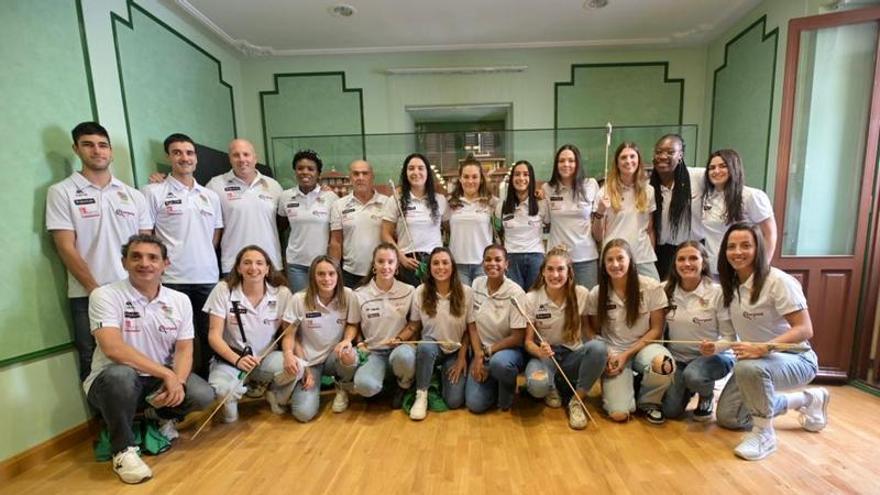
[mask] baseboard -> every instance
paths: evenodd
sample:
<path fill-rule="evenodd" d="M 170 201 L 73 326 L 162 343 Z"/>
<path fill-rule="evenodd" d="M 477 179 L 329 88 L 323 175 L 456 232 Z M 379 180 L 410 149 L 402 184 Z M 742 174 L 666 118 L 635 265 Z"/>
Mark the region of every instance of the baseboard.
<path fill-rule="evenodd" d="M 4 483 L 25 471 L 84 441 L 95 436 L 99 430 L 98 421 L 95 417 L 83 423 L 71 428 L 56 436 L 8 459 L 0 462 L 0 484 Z"/>

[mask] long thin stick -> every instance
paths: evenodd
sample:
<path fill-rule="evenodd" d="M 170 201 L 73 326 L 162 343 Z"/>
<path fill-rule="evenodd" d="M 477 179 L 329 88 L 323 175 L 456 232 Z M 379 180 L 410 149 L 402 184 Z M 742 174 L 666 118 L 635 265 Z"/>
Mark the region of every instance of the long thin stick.
<path fill-rule="evenodd" d="M 390 184 L 400 218 L 403 224 L 403 230 L 405 230 L 407 236 L 409 241 L 409 248 L 415 251 L 414 239 L 411 234 L 408 225 L 405 215 L 401 208 L 400 203 L 400 199 L 395 185 L 393 180 L 389 178 L 389 184 Z M 428 193 L 434 193 L 432 191 Z"/>
<path fill-rule="evenodd" d="M 611 122 L 606 122 L 606 134 L 605 153 L 603 179 L 605 186 L 605 195 L 607 198 L 608 184 L 608 178 L 609 158 L 612 134 L 613 128 Z M 607 210 L 606 213 L 602 218 L 603 225 L 602 228 L 602 244 L 604 245 L 606 241 L 607 225 Z M 603 201 L 601 197 L 599 201 Z"/>
<path fill-rule="evenodd" d="M 425 344 L 433 344 L 451 346 L 455 347 L 457 349 L 463 345 L 459 342 L 449 341 L 419 340 L 409 340 L 405 341 L 392 342 L 395 344 L 410 344 L 414 345 Z M 378 346 L 388 345 L 393 341 L 389 340 L 379 343 Z M 362 347 L 368 351 L 372 351 L 374 348 L 367 347 L 365 343 L 362 343 Z"/>
<path fill-rule="evenodd" d="M 234 385 L 223 399 L 195 432 L 191 438 L 191 440 L 195 440 L 200 433 L 222 407 L 232 396 L 239 386 L 241 386 L 247 378 L 258 366 L 254 366 L 251 370 L 246 372 L 242 371 L 239 374 L 239 381 Z M 269 344 L 263 352 L 259 355 L 261 361 L 271 352 L 286 333 L 291 326 L 287 326 L 273 342 Z"/>
<path fill-rule="evenodd" d="M 550 358 L 565 381 L 572 391 L 575 399 L 583 409 L 589 420 L 598 428 L 598 424 L 595 420 L 578 394 L 576 389 L 571 382 L 560 365 L 554 357 L 550 355 Z M 516 298 L 511 298 L 514 305 L 520 313 L 526 320 L 540 340 L 543 344 L 545 340 L 532 321 L 522 308 Z"/>
<path fill-rule="evenodd" d="M 725 340 L 720 340 L 708 342 L 726 348 L 733 344 L 762 345 L 767 345 L 771 350 L 778 349 L 782 349 L 800 351 L 806 351 L 811 348 L 801 343 L 786 343 L 764 342 L 758 342 L 740 341 L 732 342 Z M 662 340 L 649 340 L 650 343 L 689 345 L 697 345 L 702 344 L 703 341 L 697 340 Z"/>

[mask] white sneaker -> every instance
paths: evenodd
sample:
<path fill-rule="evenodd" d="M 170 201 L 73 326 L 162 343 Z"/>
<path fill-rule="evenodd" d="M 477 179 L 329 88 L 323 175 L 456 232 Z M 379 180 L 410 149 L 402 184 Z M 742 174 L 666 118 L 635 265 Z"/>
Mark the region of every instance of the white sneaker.
<path fill-rule="evenodd" d="M 139 449 L 133 446 L 129 446 L 124 450 L 119 452 L 114 455 L 112 460 L 113 470 L 124 483 L 133 484 L 140 483 L 152 477 L 152 470 L 142 460 L 139 455 Z"/>
<path fill-rule="evenodd" d="M 553 389 L 545 396 L 544 401 L 546 406 L 552 408 L 562 408 L 562 401 L 557 389 Z"/>
<path fill-rule="evenodd" d="M 239 417 L 238 410 L 238 402 L 231 399 L 224 403 L 223 408 L 223 421 L 226 423 L 233 423 L 237 421 Z"/>
<path fill-rule="evenodd" d="M 415 400 L 410 411 L 410 418 L 417 421 L 422 420 L 426 417 L 427 410 L 428 390 L 416 390 L 415 395 Z"/>
<path fill-rule="evenodd" d="M 331 410 L 335 413 L 341 413 L 347 410 L 349 404 L 349 400 L 347 392 L 340 387 L 338 385 L 336 388 L 336 394 L 332 403 Z"/>
<path fill-rule="evenodd" d="M 269 389 L 265 393 L 265 398 L 269 405 L 272 412 L 277 415 L 283 415 L 285 411 L 281 404 L 280 404 L 277 396 L 274 390 Z"/>
<path fill-rule="evenodd" d="M 173 419 L 163 420 L 159 421 L 159 432 L 170 442 L 177 439 L 180 435 L 176 427 L 177 420 Z"/>
<path fill-rule="evenodd" d="M 777 447 L 777 442 L 774 430 L 770 428 L 764 428 L 753 426 L 752 430 L 739 445 L 735 448 L 734 452 L 739 457 L 751 461 L 761 460 L 776 451 Z"/>
<path fill-rule="evenodd" d="M 585 429 L 587 425 L 588 419 L 584 410 L 575 398 L 573 398 L 568 402 L 569 421 L 569 425 L 572 429 L 579 430 Z"/>
<path fill-rule="evenodd" d="M 830 393 L 823 387 L 804 390 L 804 392 L 810 399 L 810 404 L 797 410 L 800 414 L 799 421 L 804 430 L 812 432 L 818 432 L 825 428 L 827 424 L 827 408 L 830 401 Z"/>

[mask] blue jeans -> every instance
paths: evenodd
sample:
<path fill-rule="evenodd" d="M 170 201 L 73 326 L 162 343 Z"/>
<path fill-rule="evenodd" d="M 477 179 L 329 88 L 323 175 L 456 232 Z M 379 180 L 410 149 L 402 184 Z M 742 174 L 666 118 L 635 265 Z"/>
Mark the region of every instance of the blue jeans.
<path fill-rule="evenodd" d="M 343 282 L 344 286 L 354 290 L 358 285 L 364 276 L 355 274 L 342 270 L 343 278 Z"/>
<path fill-rule="evenodd" d="M 717 354 L 709 356 L 700 356 L 687 363 L 681 362 L 676 362 L 676 368 L 672 383 L 665 393 L 662 402 L 663 413 L 667 418 L 674 419 L 681 417 L 685 411 L 686 406 L 693 394 L 697 394 L 701 397 L 711 397 L 714 392 L 715 382 L 725 377 L 730 372 L 734 365 L 734 358 L 728 354 Z"/>
<path fill-rule="evenodd" d="M 573 263 L 573 267 L 576 283 L 583 286 L 588 289 L 591 289 L 597 285 L 598 276 L 597 267 L 597 260 L 591 260 L 589 261 L 577 262 Z"/>
<path fill-rule="evenodd" d="M 719 426 L 730 429 L 751 429 L 752 417 L 772 418 L 787 411 L 788 405 L 786 397 L 780 394 L 776 394 L 776 390 L 786 390 L 802 387 L 814 379 L 818 370 L 816 354 L 812 350 L 801 353 L 774 352 L 763 358 L 738 360 L 734 366 L 732 376 L 722 392 L 717 405 L 716 421 Z"/>
<path fill-rule="evenodd" d="M 90 373 L 92 360 L 96 344 L 95 338 L 91 333 L 88 311 L 89 301 L 88 297 L 69 298 L 69 303 L 72 319 L 74 334 L 74 345 L 78 353 L 80 369 L 80 381 L 84 381 Z"/>
<path fill-rule="evenodd" d="M 146 396 L 163 386 L 162 380 L 151 376 L 143 377 L 133 368 L 120 364 L 111 364 L 96 377 L 89 390 L 87 397 L 89 403 L 99 410 L 107 426 L 110 437 L 113 454 L 135 445 L 135 436 L 132 430 L 132 422 L 137 411 L 148 407 L 145 401 Z M 214 401 L 214 391 L 209 384 L 195 374 L 190 374 L 185 384 L 185 398 L 181 404 L 173 408 L 162 408 L 157 410 L 157 414 L 163 419 L 181 419 L 189 412 L 207 408 Z"/>
<path fill-rule="evenodd" d="M 573 351 L 562 345 L 552 346 L 554 353 L 554 357 L 575 388 L 586 393 L 600 377 L 605 369 L 608 354 L 606 344 L 598 339 L 594 339 L 585 343 L 578 349 Z M 571 399 L 571 391 L 566 387 L 557 387 L 556 382 L 558 370 L 551 360 L 532 357 L 528 363 L 525 370 L 527 389 L 530 395 L 537 398 L 544 398 L 552 389 L 557 389 L 563 397 Z M 564 381 L 559 382 L 565 385 Z"/>
<path fill-rule="evenodd" d="M 209 317 L 207 313 L 202 310 L 208 297 L 216 284 L 163 284 L 169 288 L 184 293 L 190 300 L 193 312 L 193 321 L 195 337 L 193 344 L 193 372 L 204 379 L 208 379 L 210 362 L 214 353 L 208 342 Z"/>
<path fill-rule="evenodd" d="M 459 278 L 463 285 L 471 286 L 474 279 L 485 274 L 481 264 L 456 264 Z"/>
<path fill-rule="evenodd" d="M 356 369 L 356 364 L 349 366 L 342 363 L 337 357 L 335 352 L 331 351 L 324 363 L 309 366 L 306 372 L 310 373 L 313 381 L 313 387 L 304 390 L 301 380 L 297 380 L 286 385 L 274 387 L 279 403 L 286 403 L 289 397 L 291 413 L 299 422 L 307 422 L 311 420 L 317 415 L 320 404 L 321 377 L 325 374 L 336 377 L 338 383 L 351 382 Z"/>
<path fill-rule="evenodd" d="M 507 276 L 526 291 L 528 291 L 540 275 L 540 268 L 544 259 L 544 253 L 513 253 L 508 256 L 509 262 Z"/>
<path fill-rule="evenodd" d="M 648 262 L 644 263 L 640 263 L 636 264 L 637 270 L 639 274 L 652 278 L 659 281 L 660 279 L 658 271 L 655 262 Z"/>
<path fill-rule="evenodd" d="M 442 367 L 441 387 L 443 398 L 449 408 L 454 409 L 461 407 L 464 403 L 467 367 L 456 383 L 452 383 L 448 377 L 448 371 L 454 366 L 458 356 L 458 350 L 448 354 L 443 353 L 439 344 L 417 344 L 415 367 L 416 390 L 428 390 L 436 361 L 440 360 Z"/>
<path fill-rule="evenodd" d="M 291 292 L 295 293 L 308 287 L 308 275 L 309 267 L 302 265 L 288 264 L 286 269 L 289 287 Z"/>
<path fill-rule="evenodd" d="M 393 349 L 371 351 L 366 361 L 358 367 L 354 375 L 354 392 L 364 397 L 372 397 L 380 393 L 383 388 L 384 382 L 390 370 L 396 378 L 401 388 L 409 388 L 414 377 L 415 369 L 415 348 L 410 345 L 401 345 Z"/>
<path fill-rule="evenodd" d="M 510 348 L 499 351 L 491 356 L 487 365 L 488 369 L 488 378 L 482 382 L 476 381 L 472 375 L 468 372 L 465 393 L 466 406 L 471 412 L 480 413 L 487 411 L 494 405 L 503 410 L 510 409 L 514 400 L 517 377 L 524 365 L 523 351 L 519 348 Z"/>
<path fill-rule="evenodd" d="M 660 344 L 652 343 L 644 347 L 629 360 L 621 373 L 612 377 L 607 376 L 603 378 L 603 406 L 609 415 L 617 413 L 631 413 L 635 411 L 637 404 L 641 408 L 648 406 L 661 406 L 664 393 L 671 384 L 674 373 L 666 374 L 655 372 L 653 365 L 655 361 L 665 356 L 671 359 L 671 355 L 668 350 Z M 637 402 L 635 394 L 633 371 L 640 374 L 642 378 Z"/>

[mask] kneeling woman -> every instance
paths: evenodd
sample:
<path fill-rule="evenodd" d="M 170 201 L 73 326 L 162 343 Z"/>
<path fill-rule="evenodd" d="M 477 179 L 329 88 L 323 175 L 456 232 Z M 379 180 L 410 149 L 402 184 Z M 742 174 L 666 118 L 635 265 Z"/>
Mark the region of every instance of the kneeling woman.
<path fill-rule="evenodd" d="M 354 392 L 365 397 L 372 397 L 381 392 L 388 371 L 392 371 L 401 390 L 409 389 L 412 383 L 414 374 L 415 352 L 412 346 L 403 344 L 393 349 L 389 342 L 399 334 L 407 324 L 407 317 L 411 308 L 415 289 L 411 286 L 395 279 L 398 268 L 398 251 L 392 243 L 381 243 L 374 249 L 368 281 L 355 290 L 357 307 L 348 323 L 364 337 L 362 345 L 369 351 L 367 359 L 357 370 L 354 376 Z"/>
<path fill-rule="evenodd" d="M 461 282 L 457 273 L 455 262 L 448 249 L 438 247 L 433 249 L 428 259 L 428 271 L 423 284 L 416 289 L 411 310 L 410 323 L 398 337 L 398 341 L 409 340 L 421 330 L 421 340 L 434 342 L 421 343 L 417 345 L 415 365 L 415 380 L 416 384 L 415 401 L 410 411 L 410 419 L 421 420 L 427 415 L 428 391 L 436 360 L 440 360 L 442 367 L 442 396 L 448 407 L 454 409 L 462 406 L 464 401 L 467 366 L 468 338 L 467 332 L 474 331 L 472 307 L 472 289 Z"/>
<path fill-rule="evenodd" d="M 276 414 L 284 413 L 281 407 L 289 402 L 292 414 L 299 422 L 309 422 L 318 412 L 320 399 L 319 395 L 321 378 L 324 374 L 336 377 L 337 383 L 336 395 L 332 405 L 333 412 L 344 412 L 348 406 L 348 398 L 344 387 L 351 381 L 357 367 L 357 354 L 352 346 L 353 332 L 347 331 L 346 325 L 356 304 L 352 291 L 343 285 L 341 270 L 335 260 L 323 255 L 315 258 L 310 265 L 306 290 L 294 294 L 284 314 L 285 321 L 289 321 L 291 327 L 282 339 L 282 352 L 275 351 L 267 357 L 274 367 L 282 366 L 284 373 L 278 375 L 266 397 Z"/>
<path fill-rule="evenodd" d="M 210 366 L 209 382 L 220 399 L 231 393 L 230 399 L 224 404 L 223 419 L 228 423 L 238 420 L 238 402 L 247 389 L 246 385 L 254 389 L 263 389 L 274 377 L 274 373 L 280 369 L 273 369 L 268 361 L 261 361 L 259 357 L 272 342 L 282 323 L 282 316 L 292 294 L 285 285 L 285 279 L 272 265 L 266 252 L 256 245 L 245 246 L 237 255 L 233 269 L 224 281 L 219 282 L 210 294 L 203 309 L 209 316 L 209 343 L 216 355 Z M 246 384 L 239 384 L 240 372 L 250 372 Z"/>
<path fill-rule="evenodd" d="M 553 247 L 547 254 L 541 267 L 541 273 L 533 288 L 526 296 L 531 319 L 535 326 L 527 326 L 525 338 L 525 349 L 532 357 L 526 368 L 527 387 L 530 394 L 537 398 L 543 398 L 549 407 L 561 407 L 562 401 L 556 387 L 556 368 L 550 357 L 555 358 L 576 389 L 579 397 L 583 398 L 603 372 L 607 355 L 606 344 L 594 338 L 586 313 L 589 306 L 589 291 L 584 287 L 575 283 L 573 263 L 565 247 Z M 574 397 L 570 397 L 568 403 L 570 428 L 583 429 L 587 424 L 586 413 Z M 541 336 L 536 335 L 536 327 Z"/>
<path fill-rule="evenodd" d="M 516 309 L 525 307 L 525 293 L 521 287 L 505 276 L 508 265 L 507 252 L 502 245 L 492 244 L 484 249 L 482 267 L 485 274 L 473 281 L 473 309 L 476 331 L 469 334 L 473 356 L 466 384 L 466 404 L 469 410 L 476 413 L 485 412 L 495 405 L 502 410 L 510 410 L 514 399 L 517 377 L 524 365 L 522 346 L 526 323 L 525 317 Z"/>
<path fill-rule="evenodd" d="M 600 259 L 599 284 L 593 290 L 590 314 L 594 316 L 594 328 L 600 328 L 600 338 L 608 344 L 609 353 L 605 374 L 602 382 L 603 406 L 613 421 L 626 421 L 637 408 L 643 412 L 650 423 L 660 424 L 665 421 L 661 408 L 663 395 L 672 382 L 674 362 L 668 350 L 660 344 L 650 342 L 662 338 L 664 310 L 667 306 L 667 298 L 660 283 L 654 279 L 638 273 L 629 244 L 621 239 L 613 239 L 605 245 Z M 641 375 L 641 384 L 638 398 L 636 402 L 632 370 Z"/>
<path fill-rule="evenodd" d="M 721 287 L 712 282 L 709 269 L 709 258 L 705 247 L 697 241 L 685 241 L 677 247 L 672 256 L 672 268 L 665 283 L 665 292 L 669 301 L 666 313 L 666 320 L 669 340 L 702 341 L 703 345 L 683 344 L 667 344 L 676 364 L 676 370 L 673 381 L 663 399 L 663 413 L 668 419 L 681 417 L 693 393 L 699 396 L 698 406 L 692 414 L 695 421 L 707 421 L 711 419 L 714 402 L 714 390 L 715 382 L 727 376 L 734 364 L 733 356 L 729 351 L 717 353 L 714 343 L 720 336 L 729 341 L 735 340 L 728 309 L 723 307 Z"/>
<path fill-rule="evenodd" d="M 807 431 L 818 432 L 826 426 L 829 395 L 825 388 L 808 389 L 791 393 L 777 393 L 777 391 L 802 387 L 814 379 L 818 370 L 817 357 L 808 343 L 813 334 L 812 324 L 802 289 L 797 280 L 780 270 L 769 266 L 761 228 L 752 224 L 738 223 L 730 227 L 722 239 L 719 266 L 724 305 L 729 307 L 734 330 L 741 341 L 731 345 L 737 360 L 731 377 L 719 398 L 716 422 L 724 428 L 752 430 L 735 449 L 736 455 L 747 460 L 760 460 L 778 448 L 772 419 L 790 410 L 798 410 L 802 427 Z M 797 349 L 791 349 L 783 344 L 796 344 Z"/>

